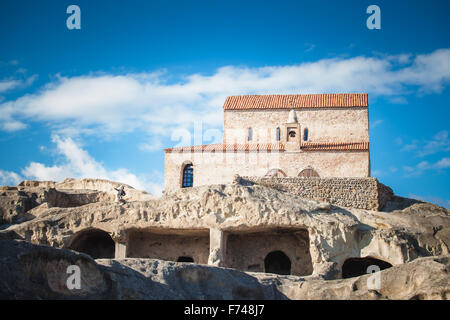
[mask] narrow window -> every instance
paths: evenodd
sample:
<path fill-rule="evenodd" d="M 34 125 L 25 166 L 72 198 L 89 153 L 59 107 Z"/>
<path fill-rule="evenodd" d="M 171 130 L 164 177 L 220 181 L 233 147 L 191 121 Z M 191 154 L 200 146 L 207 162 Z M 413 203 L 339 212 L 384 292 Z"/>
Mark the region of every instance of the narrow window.
<path fill-rule="evenodd" d="M 188 164 L 184 167 L 183 172 L 182 188 L 188 187 L 192 187 L 193 185 L 193 168 L 192 164 Z"/>
<path fill-rule="evenodd" d="M 248 131 L 248 141 L 252 141 L 252 128 L 249 128 Z"/>
<path fill-rule="evenodd" d="M 280 136 L 280 130 L 279 126 L 276 130 L 276 140 L 279 141 L 280 141 L 281 137 Z"/>
<path fill-rule="evenodd" d="M 304 133 L 303 137 L 304 141 L 307 141 L 308 139 L 308 129 L 306 128 L 304 129 Z"/>

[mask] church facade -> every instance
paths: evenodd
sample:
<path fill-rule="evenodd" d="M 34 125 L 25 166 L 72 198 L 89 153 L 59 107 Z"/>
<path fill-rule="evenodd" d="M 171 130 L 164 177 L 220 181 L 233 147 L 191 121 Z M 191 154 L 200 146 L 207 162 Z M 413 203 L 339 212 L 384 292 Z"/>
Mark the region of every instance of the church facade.
<path fill-rule="evenodd" d="M 370 177 L 369 127 L 368 112 L 368 94 L 342 94 L 251 95 L 227 97 L 223 107 L 224 117 L 222 143 L 165 149 L 165 193 L 185 187 L 232 182 L 236 174 L 241 176 L 274 177 Z"/>

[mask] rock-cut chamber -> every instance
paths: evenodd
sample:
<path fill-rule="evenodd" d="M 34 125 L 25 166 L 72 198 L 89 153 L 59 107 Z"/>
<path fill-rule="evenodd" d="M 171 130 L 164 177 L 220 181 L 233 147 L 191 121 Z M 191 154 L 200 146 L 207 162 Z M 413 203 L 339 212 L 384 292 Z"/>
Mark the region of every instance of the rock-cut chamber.
<path fill-rule="evenodd" d="M 115 248 L 115 244 L 109 233 L 99 229 L 88 229 L 80 232 L 74 235 L 73 239 L 69 243 L 69 244 L 66 248 L 80 252 L 90 255 L 93 259 L 106 258 L 110 259 L 114 258 Z"/>

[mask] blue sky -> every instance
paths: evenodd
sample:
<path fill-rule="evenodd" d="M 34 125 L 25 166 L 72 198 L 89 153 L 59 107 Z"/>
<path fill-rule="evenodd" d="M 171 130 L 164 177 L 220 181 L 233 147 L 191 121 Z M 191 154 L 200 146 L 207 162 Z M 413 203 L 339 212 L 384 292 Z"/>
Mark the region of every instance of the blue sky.
<path fill-rule="evenodd" d="M 201 123 L 203 131 L 222 128 L 222 105 L 227 95 L 254 94 L 347 92 L 368 92 L 372 175 L 393 188 L 396 194 L 426 200 L 450 208 L 449 180 L 450 162 L 449 112 L 450 82 L 450 2 L 446 1 L 119 1 L 46 1 L 2 0 L 0 4 L 0 144 L 2 155 L 0 165 L 0 184 L 15 184 L 23 179 L 42 179 L 59 180 L 65 177 L 100 177 L 119 180 L 154 193 L 160 192 L 163 184 L 164 162 L 163 148 L 200 142 L 191 137 L 195 126 Z M 81 30 L 68 30 L 66 8 L 73 3 L 81 8 Z M 374 3 L 381 8 L 381 30 L 368 30 L 366 8 Z M 204 138 L 201 143 L 213 142 Z"/>

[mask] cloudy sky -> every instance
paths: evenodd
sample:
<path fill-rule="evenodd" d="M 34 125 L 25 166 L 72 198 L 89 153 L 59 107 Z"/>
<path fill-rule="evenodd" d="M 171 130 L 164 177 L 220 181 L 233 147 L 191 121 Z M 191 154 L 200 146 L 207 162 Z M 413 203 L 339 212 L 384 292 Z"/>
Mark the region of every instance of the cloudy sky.
<path fill-rule="evenodd" d="M 450 208 L 449 176 L 450 166 L 449 108 L 450 86 L 450 1 L 411 1 L 323 1 L 108 1 L 104 0 L 46 1 L 2 0 L 0 7 L 0 184 L 16 184 L 24 179 L 59 180 L 69 177 L 98 177 L 121 181 L 156 194 L 161 193 L 164 173 L 164 147 L 216 142 L 217 135 L 204 134 L 210 130 L 222 130 L 222 106 L 227 95 L 256 94 L 361 92 L 369 93 L 369 107 L 372 174 L 400 195 L 430 201 Z M 366 7 L 375 3 L 381 8 L 381 30 L 368 30 Z M 66 8 L 75 3 L 81 8 L 81 30 L 68 30 Z M 194 127 L 202 129 L 203 135 L 194 137 Z"/>

